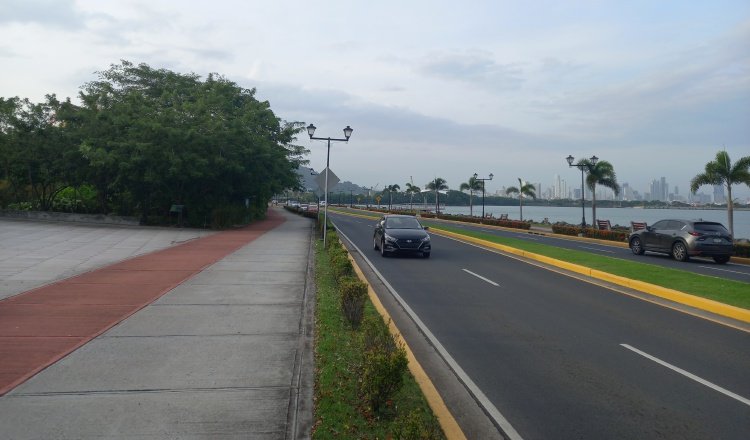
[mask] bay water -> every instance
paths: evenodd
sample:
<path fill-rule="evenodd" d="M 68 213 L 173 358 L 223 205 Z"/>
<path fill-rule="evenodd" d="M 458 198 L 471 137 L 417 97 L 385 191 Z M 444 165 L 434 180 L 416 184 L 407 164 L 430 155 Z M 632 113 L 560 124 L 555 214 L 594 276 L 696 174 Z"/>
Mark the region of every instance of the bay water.
<path fill-rule="evenodd" d="M 612 226 L 618 225 L 630 227 L 630 221 L 645 222 L 649 225 L 663 219 L 680 219 L 691 220 L 698 219 L 719 222 L 728 228 L 727 213 L 725 209 L 681 209 L 663 208 L 651 209 L 626 207 L 620 208 L 607 208 L 597 207 L 596 211 L 598 220 L 609 220 Z M 580 207 L 523 206 L 523 219 L 541 223 L 545 218 L 552 223 L 563 221 L 570 224 L 580 224 L 582 219 L 582 211 Z M 734 210 L 734 225 L 735 239 L 750 239 L 750 210 Z M 502 214 L 508 214 L 509 219 L 520 220 L 519 206 L 492 206 L 486 205 L 484 209 L 485 214 L 492 214 L 496 219 Z M 446 206 L 441 208 L 445 214 L 458 214 L 469 215 L 470 210 L 469 206 Z M 591 206 L 586 206 L 585 215 L 587 224 L 592 224 L 592 216 Z M 473 215 L 482 216 L 482 204 L 473 207 Z"/>

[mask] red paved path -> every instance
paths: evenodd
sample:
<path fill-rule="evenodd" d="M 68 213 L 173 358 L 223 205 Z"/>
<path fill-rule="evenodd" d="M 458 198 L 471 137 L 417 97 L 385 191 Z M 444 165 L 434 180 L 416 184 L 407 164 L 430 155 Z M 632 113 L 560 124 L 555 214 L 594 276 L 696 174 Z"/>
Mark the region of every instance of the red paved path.
<path fill-rule="evenodd" d="M 160 297 L 187 279 L 282 223 L 284 219 L 280 213 L 269 210 L 267 219 L 238 230 L 222 232 L 173 247 L 134 258 L 22 293 L 0 301 L 0 397 L 12 389 Z"/>

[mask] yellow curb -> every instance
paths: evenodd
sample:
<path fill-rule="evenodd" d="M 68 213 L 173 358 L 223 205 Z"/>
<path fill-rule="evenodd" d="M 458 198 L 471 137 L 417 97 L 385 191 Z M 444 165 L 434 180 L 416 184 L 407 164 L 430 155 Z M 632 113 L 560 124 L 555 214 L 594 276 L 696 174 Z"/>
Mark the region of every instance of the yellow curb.
<path fill-rule="evenodd" d="M 665 299 L 747 323 L 750 323 L 750 310 L 726 304 L 645 282 L 626 278 L 575 264 L 562 261 L 549 257 L 513 248 L 503 245 L 438 229 L 432 227 L 431 231 L 437 234 L 480 245 L 538 261 L 573 272 L 636 290 Z"/>
<path fill-rule="evenodd" d="M 364 275 L 361 269 L 353 257 L 349 253 L 349 258 L 359 279 L 368 285 L 368 294 L 371 301 L 384 320 L 388 325 L 391 333 L 396 339 L 402 343 L 406 351 L 408 360 L 408 367 L 423 393 L 430 407 L 437 418 L 444 433 L 448 440 L 466 440 L 466 437 L 426 373 L 419 363 L 385 308 Z"/>

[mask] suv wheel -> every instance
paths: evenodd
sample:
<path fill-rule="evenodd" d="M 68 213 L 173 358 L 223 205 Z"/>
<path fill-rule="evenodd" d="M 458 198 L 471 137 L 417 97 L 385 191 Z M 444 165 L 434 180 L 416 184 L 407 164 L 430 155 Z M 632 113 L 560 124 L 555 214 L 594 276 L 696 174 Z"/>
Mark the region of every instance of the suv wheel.
<path fill-rule="evenodd" d="M 716 263 L 720 264 L 724 264 L 728 262 L 730 260 L 730 256 L 714 256 L 713 259 Z"/>
<path fill-rule="evenodd" d="M 377 251 L 378 249 L 379 251 L 378 243 L 376 237 L 373 237 L 373 249 Z"/>
<path fill-rule="evenodd" d="M 643 255 L 645 251 L 642 245 L 641 239 L 638 237 L 634 237 L 630 242 L 630 247 L 633 254 L 638 255 Z"/>
<path fill-rule="evenodd" d="M 381 241 L 379 247 L 380 245 L 380 248 L 381 256 L 385 258 L 386 256 L 387 258 L 388 254 L 385 249 L 385 245 L 384 241 Z"/>
<path fill-rule="evenodd" d="M 683 262 L 688 261 L 689 257 L 686 246 L 683 242 L 679 241 L 673 244 L 672 249 L 672 254 L 673 258 L 679 261 Z"/>

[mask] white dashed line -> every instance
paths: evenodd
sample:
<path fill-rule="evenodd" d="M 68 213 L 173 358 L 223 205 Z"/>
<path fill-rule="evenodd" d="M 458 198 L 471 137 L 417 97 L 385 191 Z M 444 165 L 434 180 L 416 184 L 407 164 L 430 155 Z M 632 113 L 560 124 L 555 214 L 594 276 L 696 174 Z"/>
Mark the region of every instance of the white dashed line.
<path fill-rule="evenodd" d="M 739 401 L 744 404 L 750 406 L 750 400 L 723 388 L 697 376 L 682 369 L 646 353 L 631 346 L 626 344 L 619 344 L 623 347 L 636 353 L 661 365 L 670 369 L 691 379 L 734 399 Z"/>
<path fill-rule="evenodd" d="M 495 282 L 488 279 L 482 276 L 470 271 L 466 269 L 461 269 L 465 272 L 478 278 L 483 280 L 484 281 L 497 287 L 499 287 L 499 284 L 495 283 Z"/>

